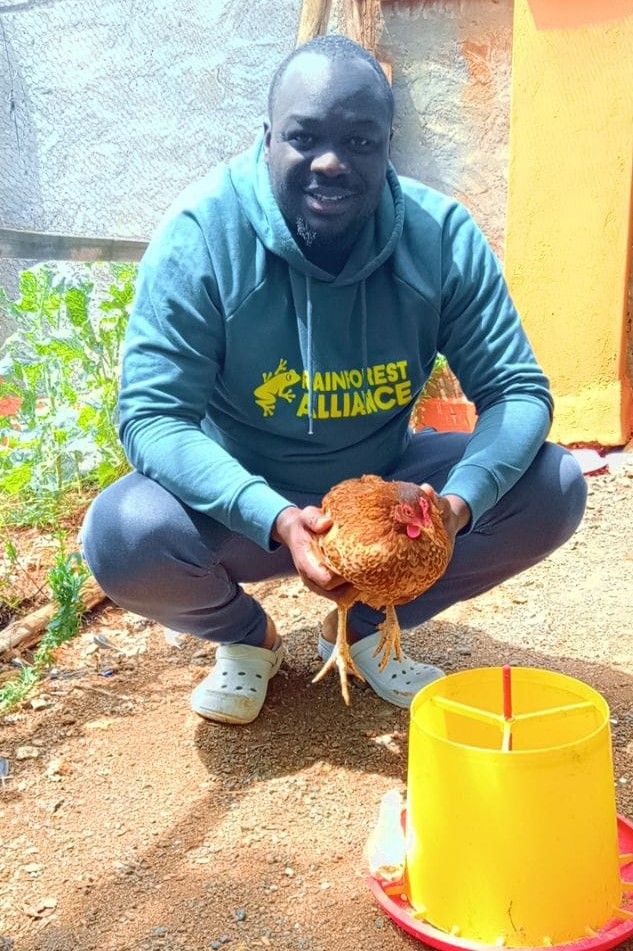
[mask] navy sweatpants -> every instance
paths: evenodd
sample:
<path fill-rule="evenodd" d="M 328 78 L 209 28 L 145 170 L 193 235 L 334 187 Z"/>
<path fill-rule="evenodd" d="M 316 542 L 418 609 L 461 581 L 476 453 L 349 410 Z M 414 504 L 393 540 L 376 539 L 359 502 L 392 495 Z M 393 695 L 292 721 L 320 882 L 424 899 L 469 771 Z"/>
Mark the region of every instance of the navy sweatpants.
<path fill-rule="evenodd" d="M 261 605 L 243 591 L 241 584 L 295 573 L 287 548 L 269 552 L 184 504 L 152 480 L 133 472 L 109 487 L 94 500 L 81 530 L 84 557 L 105 593 L 118 605 L 173 629 L 218 642 L 260 645 L 265 637 L 266 619 Z M 469 533 L 457 538 L 453 558 L 443 578 L 420 598 L 397 609 L 401 625 L 406 629 L 424 622 L 452 604 L 476 596 L 543 559 L 572 536 L 583 515 L 586 498 L 586 484 L 574 457 L 554 444 L 545 444 L 524 476 L 492 509 L 485 513 Z M 395 470 L 387 477 L 419 483 L 428 482 L 439 492 L 450 469 L 464 452 L 467 435 L 426 430 L 415 435 Z M 350 625 L 362 636 L 372 633 L 381 615 L 360 603 L 350 611 Z M 319 496 L 283 493 L 299 506 L 320 505 Z"/>

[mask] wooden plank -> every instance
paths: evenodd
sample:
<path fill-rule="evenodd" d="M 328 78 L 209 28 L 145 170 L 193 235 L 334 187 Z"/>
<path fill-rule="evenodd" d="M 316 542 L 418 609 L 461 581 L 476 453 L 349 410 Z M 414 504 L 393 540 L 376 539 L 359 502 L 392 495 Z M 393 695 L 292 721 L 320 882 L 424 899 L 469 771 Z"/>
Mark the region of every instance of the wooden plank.
<path fill-rule="evenodd" d="M 331 4 L 331 0 L 303 0 L 296 42 L 297 46 L 309 41 L 317 36 L 325 34 L 330 16 Z"/>
<path fill-rule="evenodd" d="M 345 0 L 344 15 L 346 35 L 376 56 L 383 23 L 380 0 Z M 385 74 L 389 83 L 393 85 L 393 71 L 392 64 L 379 59 L 379 63 Z"/>
<path fill-rule="evenodd" d="M 148 244 L 146 240 L 134 239 L 100 238 L 87 236 L 54 234 L 4 228 L 0 228 L 0 258 L 26 259 L 33 261 L 60 260 L 88 262 L 93 261 L 107 261 L 132 262 L 140 260 Z"/>
<path fill-rule="evenodd" d="M 382 21 L 380 9 L 380 0 L 345 0 L 344 14 L 346 35 L 353 40 L 375 55 L 379 37 L 379 32 Z"/>
<path fill-rule="evenodd" d="M 58 609 L 58 605 L 54 602 L 50 602 L 41 608 L 22 618 L 8 624 L 0 633 L 0 654 L 19 646 L 23 648 L 31 645 L 39 640 Z M 86 611 L 91 610 L 107 597 L 94 578 L 89 578 L 82 591 L 81 600 Z"/>

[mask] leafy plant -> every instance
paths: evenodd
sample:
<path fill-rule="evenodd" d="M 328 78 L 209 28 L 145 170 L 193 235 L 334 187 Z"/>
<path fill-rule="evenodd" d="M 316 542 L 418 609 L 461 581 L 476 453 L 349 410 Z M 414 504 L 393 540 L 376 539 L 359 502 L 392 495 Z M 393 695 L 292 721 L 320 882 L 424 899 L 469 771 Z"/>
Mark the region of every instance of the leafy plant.
<path fill-rule="evenodd" d="M 86 265 L 86 277 L 68 279 L 46 266 L 21 273 L 18 299 L 13 301 L 0 289 L 0 306 L 12 317 L 17 329 L 0 350 L 0 397 L 17 397 L 20 406 L 13 417 L 0 417 L 0 493 L 13 501 L 12 520 L 34 524 L 54 521 L 67 511 L 68 496 L 89 487 L 105 487 L 128 468 L 116 432 L 117 383 L 120 348 L 133 296 L 134 268 L 128 265 Z M 101 289 L 95 291 L 95 280 L 100 282 Z"/>
<path fill-rule="evenodd" d="M 449 368 L 447 358 L 442 354 L 438 352 L 432 370 L 420 394 L 420 402 L 436 396 L 436 392 Z"/>
<path fill-rule="evenodd" d="M 32 665 L 25 665 L 16 678 L 4 684 L 0 689 L 0 711 L 4 713 L 8 712 L 25 699 L 53 662 L 56 649 L 76 636 L 80 629 L 82 617 L 85 610 L 81 596 L 82 590 L 89 573 L 79 554 L 75 553 L 66 556 L 62 551 L 58 556 L 48 578 L 53 598 L 58 607 L 50 622 L 35 654 Z"/>

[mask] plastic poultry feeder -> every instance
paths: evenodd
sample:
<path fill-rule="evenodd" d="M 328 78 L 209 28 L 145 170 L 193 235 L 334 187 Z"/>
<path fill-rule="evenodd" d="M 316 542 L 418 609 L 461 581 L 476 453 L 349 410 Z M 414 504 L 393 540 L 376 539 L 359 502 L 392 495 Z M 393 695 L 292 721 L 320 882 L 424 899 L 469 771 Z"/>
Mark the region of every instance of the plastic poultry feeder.
<path fill-rule="evenodd" d="M 572 678 L 546 670 L 508 667 L 467 670 L 430 683 L 415 697 L 411 710 L 407 809 L 404 817 L 407 848 L 403 880 L 391 884 L 374 877 L 368 883 L 381 906 L 406 932 L 440 949 L 525 948 L 607 949 L 633 936 L 633 826 L 616 815 L 608 704 L 594 689 Z"/>

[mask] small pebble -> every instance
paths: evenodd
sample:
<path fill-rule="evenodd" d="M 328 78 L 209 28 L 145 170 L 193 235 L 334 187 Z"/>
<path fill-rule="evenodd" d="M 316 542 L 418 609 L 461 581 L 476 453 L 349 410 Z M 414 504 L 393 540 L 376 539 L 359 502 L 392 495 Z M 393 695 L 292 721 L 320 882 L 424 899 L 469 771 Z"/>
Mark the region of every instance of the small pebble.
<path fill-rule="evenodd" d="M 35 759 L 40 756 L 40 751 L 33 746 L 21 746 L 16 749 L 15 754 L 17 760 Z"/>
<path fill-rule="evenodd" d="M 153 927 L 151 934 L 157 937 L 163 937 L 167 935 L 167 928 L 159 926 L 154 928 Z"/>
<path fill-rule="evenodd" d="M 30 702 L 31 707 L 35 710 L 38 710 L 46 708 L 50 706 L 49 701 L 43 697 L 35 697 Z"/>
<path fill-rule="evenodd" d="M 247 913 L 244 909 L 240 909 L 235 912 L 235 919 L 238 921 L 245 921 L 247 917 Z"/>
<path fill-rule="evenodd" d="M 36 906 L 37 910 L 41 912 L 42 911 L 56 908 L 58 903 L 56 898 L 47 896 L 39 901 Z"/>

